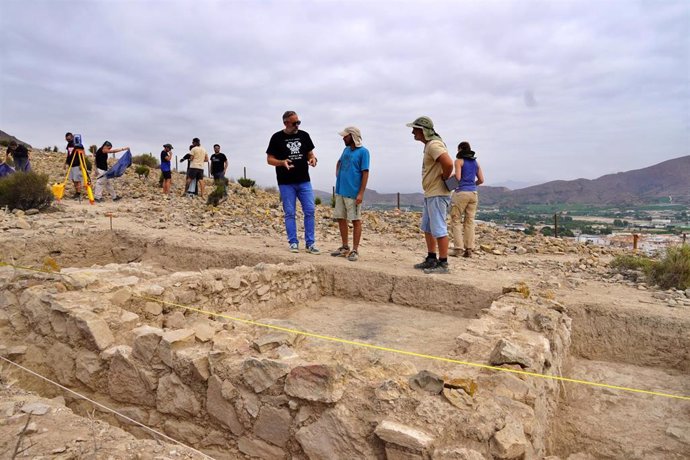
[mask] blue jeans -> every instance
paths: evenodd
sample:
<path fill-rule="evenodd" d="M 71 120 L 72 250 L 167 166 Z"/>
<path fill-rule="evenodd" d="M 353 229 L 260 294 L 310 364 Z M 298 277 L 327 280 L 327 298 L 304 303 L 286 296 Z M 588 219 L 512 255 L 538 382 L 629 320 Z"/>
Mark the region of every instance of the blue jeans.
<path fill-rule="evenodd" d="M 17 158 L 13 158 L 14 160 L 15 167 L 15 171 L 20 172 L 28 172 L 29 168 L 29 161 L 28 157 L 21 157 Z"/>
<path fill-rule="evenodd" d="M 296 201 L 299 199 L 304 215 L 304 235 L 307 247 L 312 246 L 315 242 L 315 202 L 312 187 L 310 181 L 297 184 L 293 184 L 279 185 L 280 194 L 284 212 L 284 218 L 289 244 L 298 243 L 296 221 L 295 217 L 296 213 Z"/>

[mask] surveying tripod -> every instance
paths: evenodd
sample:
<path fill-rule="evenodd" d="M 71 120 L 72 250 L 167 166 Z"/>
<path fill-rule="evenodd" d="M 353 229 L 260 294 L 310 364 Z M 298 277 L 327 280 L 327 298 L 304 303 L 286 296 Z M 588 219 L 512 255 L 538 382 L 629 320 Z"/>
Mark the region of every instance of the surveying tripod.
<path fill-rule="evenodd" d="M 90 204 L 94 204 L 95 201 L 92 189 L 91 184 L 90 178 L 87 171 L 85 155 L 83 147 L 79 146 L 75 146 L 73 152 L 72 159 L 68 168 L 67 174 L 65 179 L 65 183 L 66 182 L 70 174 L 75 158 L 78 158 L 80 170 L 82 175 L 84 187 L 86 188 Z"/>

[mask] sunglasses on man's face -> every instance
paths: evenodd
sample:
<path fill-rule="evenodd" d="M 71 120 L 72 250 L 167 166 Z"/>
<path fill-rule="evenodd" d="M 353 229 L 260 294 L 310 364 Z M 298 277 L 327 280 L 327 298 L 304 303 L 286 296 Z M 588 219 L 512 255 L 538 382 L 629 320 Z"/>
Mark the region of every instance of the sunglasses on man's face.
<path fill-rule="evenodd" d="M 301 121 L 299 119 L 298 121 L 292 122 L 291 125 L 293 126 L 297 126 L 301 125 Z"/>

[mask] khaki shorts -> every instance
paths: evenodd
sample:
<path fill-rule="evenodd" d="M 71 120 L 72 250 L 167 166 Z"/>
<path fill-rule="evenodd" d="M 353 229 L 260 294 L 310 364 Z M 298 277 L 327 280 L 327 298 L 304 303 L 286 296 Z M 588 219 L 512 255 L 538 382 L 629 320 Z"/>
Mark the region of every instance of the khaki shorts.
<path fill-rule="evenodd" d="M 335 194 L 335 203 L 334 218 L 339 219 L 346 219 L 350 221 L 361 220 L 361 204 L 359 205 L 355 204 L 355 199 Z"/>
<path fill-rule="evenodd" d="M 75 182 L 83 182 L 83 177 L 80 166 L 72 166 L 69 173 L 69 179 L 70 179 Z"/>

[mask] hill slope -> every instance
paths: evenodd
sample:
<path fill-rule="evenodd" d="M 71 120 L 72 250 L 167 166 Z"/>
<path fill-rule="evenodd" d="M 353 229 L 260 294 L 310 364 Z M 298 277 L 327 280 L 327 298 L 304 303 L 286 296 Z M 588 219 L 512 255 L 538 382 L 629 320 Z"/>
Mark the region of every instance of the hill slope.
<path fill-rule="evenodd" d="M 22 144 L 28 148 L 31 148 L 31 145 L 1 130 L 0 131 L 0 145 L 4 146 L 8 146 L 9 142 L 13 140 L 20 144 Z"/>
<path fill-rule="evenodd" d="M 690 203 L 690 156 L 684 156 L 641 169 L 605 175 L 594 180 L 582 179 L 567 181 L 555 181 L 510 192 L 505 197 L 501 197 L 502 203 L 529 204 L 570 203 L 599 204 L 630 204 L 653 203 L 663 199 L 668 200 L 670 196 L 674 202 Z"/>

